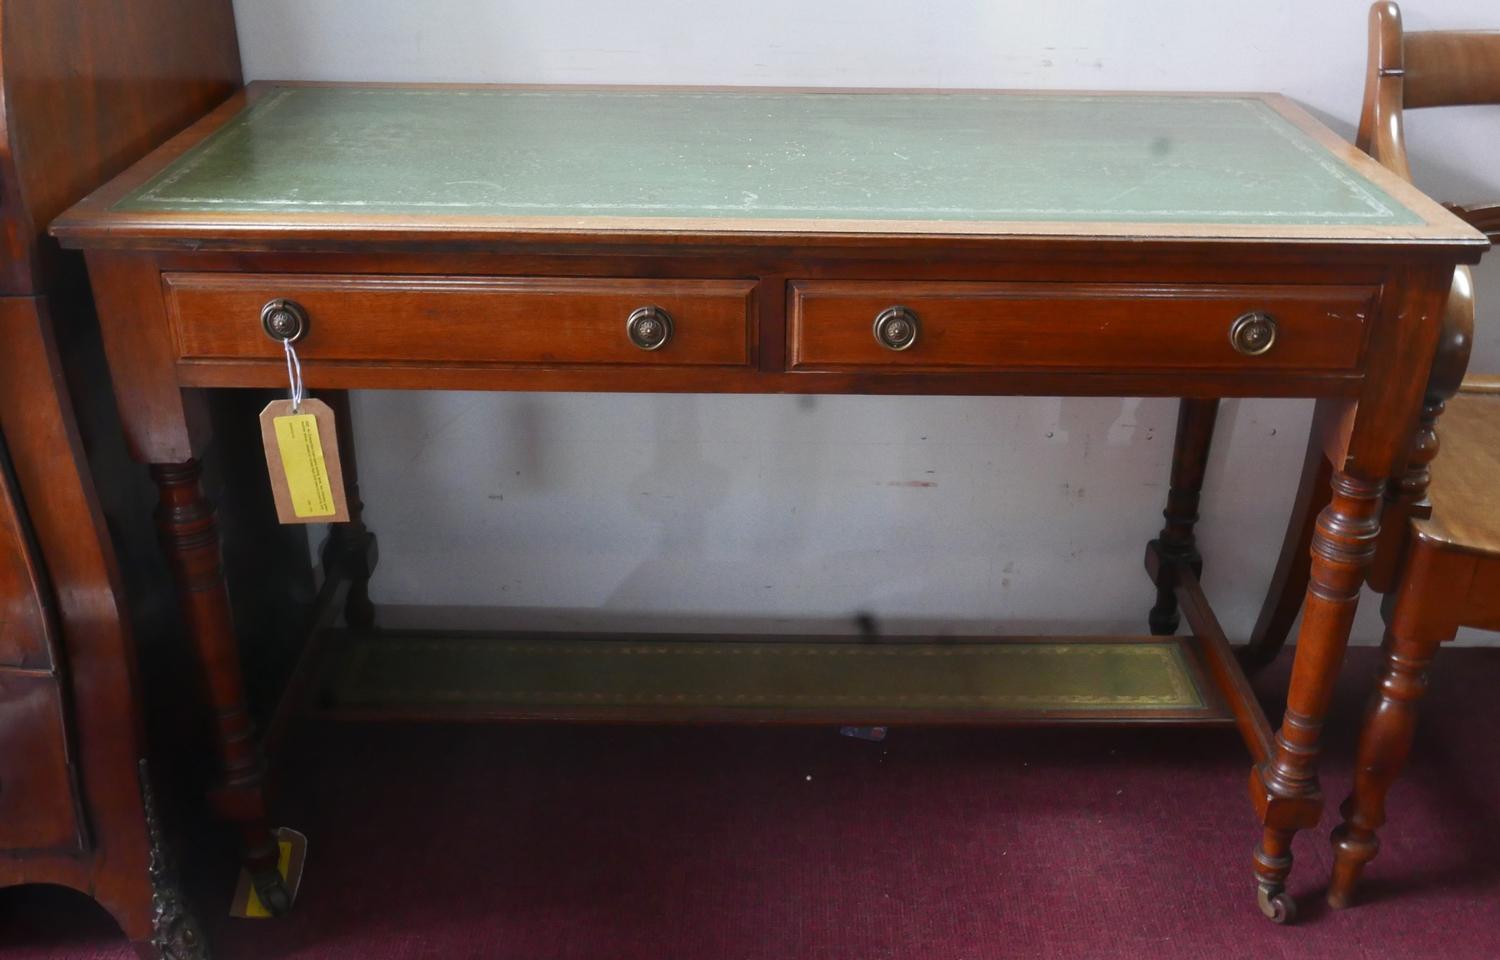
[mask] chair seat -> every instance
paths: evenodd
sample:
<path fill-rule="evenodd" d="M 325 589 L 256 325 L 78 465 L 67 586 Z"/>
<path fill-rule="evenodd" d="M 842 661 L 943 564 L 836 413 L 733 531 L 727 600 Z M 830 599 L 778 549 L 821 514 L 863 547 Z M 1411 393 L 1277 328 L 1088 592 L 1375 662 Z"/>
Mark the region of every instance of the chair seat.
<path fill-rule="evenodd" d="M 1441 447 L 1432 465 L 1432 478 L 1428 493 L 1432 506 L 1432 516 L 1415 524 L 1420 536 L 1466 551 L 1500 556 L 1500 395 L 1459 393 L 1449 403 L 1437 426 Z"/>

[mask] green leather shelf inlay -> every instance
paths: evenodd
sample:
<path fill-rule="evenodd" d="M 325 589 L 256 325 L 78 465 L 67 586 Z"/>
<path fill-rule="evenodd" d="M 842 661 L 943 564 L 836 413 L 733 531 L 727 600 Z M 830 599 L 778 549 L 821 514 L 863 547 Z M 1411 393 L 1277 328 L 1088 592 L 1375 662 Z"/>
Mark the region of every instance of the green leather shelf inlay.
<path fill-rule="evenodd" d="M 1421 220 L 1257 98 L 990 94 L 794 94 L 759 92 L 597 91 L 287 86 L 274 89 L 114 207 L 123 211 L 308 213 L 579 217 L 599 216 L 819 220 L 916 220 L 1318 225 L 1411 225 Z"/>
<path fill-rule="evenodd" d="M 602 640 L 381 634 L 351 638 L 330 687 L 332 706 L 350 708 L 470 706 L 522 713 L 581 708 L 770 712 L 824 709 L 897 716 L 905 712 L 971 714 L 1206 710 L 1180 640 L 920 642 Z"/>

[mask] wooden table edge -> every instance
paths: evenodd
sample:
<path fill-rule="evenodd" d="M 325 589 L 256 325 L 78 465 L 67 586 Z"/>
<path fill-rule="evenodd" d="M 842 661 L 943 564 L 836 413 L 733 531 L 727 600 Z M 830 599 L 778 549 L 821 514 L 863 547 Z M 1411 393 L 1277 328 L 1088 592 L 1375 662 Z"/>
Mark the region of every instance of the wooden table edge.
<path fill-rule="evenodd" d="M 1489 245 L 1486 237 L 1405 181 L 1393 175 L 1283 95 L 1272 93 L 1117 91 L 733 87 L 361 83 L 357 82 L 255 81 L 57 218 L 48 230 L 66 248 L 177 248 L 186 243 L 285 245 L 358 240 L 380 243 L 419 237 L 422 243 L 491 243 L 508 238 L 530 243 L 553 241 L 560 243 L 660 240 L 681 244 L 979 241 L 987 243 L 1041 239 L 1064 242 L 1273 243 L 1358 245 L 1387 251 L 1464 248 L 1465 262 L 1476 262 Z M 567 90 L 733 91 L 861 94 L 918 93 L 985 93 L 1001 95 L 1220 97 L 1258 99 L 1423 220 L 1421 224 L 1399 226 L 1286 224 L 1138 223 L 1115 221 L 1002 221 L 572 216 L 472 216 L 323 213 L 296 214 L 116 211 L 115 205 L 267 93 L 281 87 Z"/>

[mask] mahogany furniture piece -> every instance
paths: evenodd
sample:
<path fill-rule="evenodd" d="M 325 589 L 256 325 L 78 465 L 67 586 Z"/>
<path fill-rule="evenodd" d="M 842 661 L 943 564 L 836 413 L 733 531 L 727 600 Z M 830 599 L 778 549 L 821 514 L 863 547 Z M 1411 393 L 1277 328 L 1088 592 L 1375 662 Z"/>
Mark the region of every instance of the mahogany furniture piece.
<path fill-rule="evenodd" d="M 1362 869 L 1379 851 L 1376 831 L 1385 821 L 1385 797 L 1405 764 L 1412 745 L 1418 703 L 1426 691 L 1429 667 L 1441 642 L 1453 639 L 1460 626 L 1500 631 L 1500 435 L 1500 395 L 1461 394 L 1443 417 L 1443 452 L 1429 490 L 1430 518 L 1411 520 L 1400 571 L 1384 605 L 1387 627 L 1383 649 L 1385 658 L 1361 731 L 1353 790 L 1341 808 L 1344 821 L 1332 834 L 1336 859 L 1327 901 L 1336 908 L 1351 905 Z"/>
<path fill-rule="evenodd" d="M 1419 423 L 1408 448 L 1406 468 L 1386 485 L 1381 537 L 1366 580 L 1385 597 L 1385 661 L 1362 728 L 1354 790 L 1343 806 L 1344 822 L 1332 836 L 1337 861 L 1327 901 L 1336 908 L 1351 905 L 1360 872 L 1379 850 L 1375 831 L 1383 824 L 1385 796 L 1404 764 L 1412 742 L 1416 705 L 1426 690 L 1428 668 L 1439 644 L 1454 637 L 1460 625 L 1500 630 L 1500 407 L 1500 381 L 1464 378 L 1474 325 L 1475 303 L 1470 271 L 1457 267 L 1443 317 L 1440 345 L 1429 379 Z M 1382 0 L 1371 6 L 1369 24 L 1370 53 L 1358 145 L 1395 174 L 1410 180 L 1403 120 L 1403 108 L 1488 104 L 1500 106 L 1500 32 L 1403 32 L 1398 5 Z M 1275 587 L 1246 654 L 1257 663 L 1275 656 L 1296 614 L 1306 582 L 1307 518 L 1326 501 L 1319 475 L 1325 468 L 1320 460 L 1309 467 L 1289 531 Z M 1500 204 L 1450 208 L 1494 240 L 1500 239 Z M 1442 416 L 1442 460 L 1430 467 L 1439 451 L 1437 424 Z"/>
<path fill-rule="evenodd" d="M 195 956 L 202 943 L 172 884 L 147 766 L 135 643 L 123 605 L 121 580 L 63 370 L 72 343 L 93 321 L 81 262 L 44 235 L 45 227 L 60 211 L 228 96 L 240 85 L 238 52 L 229 0 L 140 0 L 127 5 L 61 0 L 0 0 L 0 332 L 0 424 L 5 464 L 0 476 L 0 814 L 0 886 L 49 882 L 83 891 L 105 907 L 144 956 Z"/>
<path fill-rule="evenodd" d="M 258 883 L 274 904 L 263 785 L 246 724 L 210 509 L 196 482 L 205 442 L 202 388 L 286 385 L 284 349 L 266 330 L 291 330 L 309 388 L 1172 396 L 1184 399 L 1166 528 L 1146 556 L 1158 593 L 1153 636 L 935 643 L 892 637 L 869 643 L 668 637 L 417 636 L 352 630 L 333 695 L 348 711 L 440 717 L 875 723 L 1128 722 L 1238 725 L 1254 759 L 1249 788 L 1265 833 L 1254 862 L 1261 908 L 1276 921 L 1289 920 L 1290 839 L 1323 809 L 1316 772 L 1320 727 L 1379 525 L 1381 491 L 1405 459 L 1454 266 L 1478 259 L 1486 239 L 1277 95 L 1126 95 L 374 86 L 257 83 L 58 219 L 52 232 L 86 253 L 127 438 L 161 486 L 165 537 L 222 723 L 220 810 L 243 828 Z M 1191 531 L 1215 402 L 1237 396 L 1315 397 L 1335 497 L 1317 524 L 1310 587 L 1286 716 L 1276 735 L 1259 708 L 1201 589 Z M 1181 608 L 1193 635 L 1168 636 Z M 287 313 L 263 327 L 265 306 Z"/>

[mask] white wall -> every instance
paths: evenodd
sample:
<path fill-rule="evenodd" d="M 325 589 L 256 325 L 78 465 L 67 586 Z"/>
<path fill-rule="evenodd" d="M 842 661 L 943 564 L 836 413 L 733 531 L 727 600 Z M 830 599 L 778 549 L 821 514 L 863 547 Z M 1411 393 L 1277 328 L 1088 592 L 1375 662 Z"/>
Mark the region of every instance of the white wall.
<path fill-rule="evenodd" d="M 720 622 L 840 627 L 856 612 L 941 630 L 1142 630 L 1153 593 L 1141 569 L 1142 545 L 1159 528 L 1176 406 L 1172 400 L 520 395 L 366 393 L 355 396 L 356 431 L 369 518 L 383 545 L 374 597 L 400 619 L 403 604 L 510 609 L 510 620 L 557 622 L 629 627 Z M 1348 136 L 1359 109 L 1365 51 L 1365 0 L 1198 0 L 1059 0 L 1036 2 L 848 0 L 645 0 L 613 4 L 576 0 L 236 0 L 247 78 L 275 79 L 1270 90 L 1290 94 Z M 1247 634 L 1276 554 L 1307 430 L 1309 403 L 1231 400 L 1224 405 L 1200 524 L 1210 590 L 1232 637 Z M 1500 198 L 1500 124 L 1480 110 L 1419 113 L 1408 128 L 1423 185 L 1441 199 Z M 1408 29 L 1500 25 L 1500 9 L 1483 0 L 1423 0 L 1407 9 Z M 1482 329 L 1474 368 L 1500 371 L 1500 333 Z M 1356 633 L 1363 642 L 1379 637 L 1374 603 L 1366 603 Z M 1500 260 L 1478 282 L 1500 302 Z"/>

